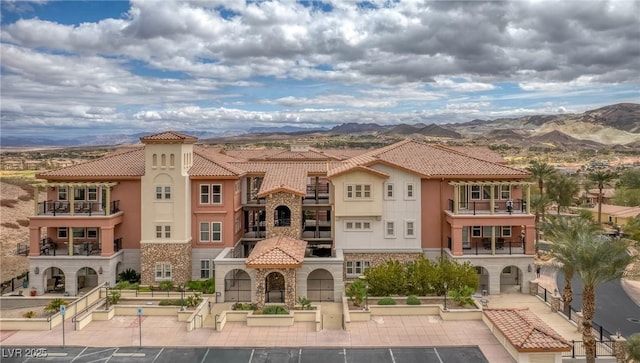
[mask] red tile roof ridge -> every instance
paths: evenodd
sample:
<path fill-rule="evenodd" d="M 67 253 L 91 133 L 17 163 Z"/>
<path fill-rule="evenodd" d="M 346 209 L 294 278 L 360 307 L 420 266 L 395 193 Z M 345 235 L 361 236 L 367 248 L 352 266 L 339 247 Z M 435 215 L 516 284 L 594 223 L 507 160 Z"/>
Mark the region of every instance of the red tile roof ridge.
<path fill-rule="evenodd" d="M 85 167 L 92 164 L 107 162 L 115 158 L 119 158 L 131 154 L 140 153 L 144 152 L 144 146 L 134 148 L 130 148 L 127 150 L 116 150 L 97 159 L 83 161 L 77 164 L 67 166 L 43 172 L 36 175 L 38 177 L 70 176 L 76 176 L 80 177 L 85 176 L 99 176 L 95 174 L 76 174 L 78 173 L 65 175 L 64 172 L 70 169 L 76 169 Z M 129 175 L 140 176 L 144 175 L 144 162 L 143 155 L 130 155 L 134 157 L 142 157 L 142 172 L 133 174 L 111 174 L 117 176 Z M 119 168 L 111 168 L 112 171 L 117 170 L 122 170 Z"/>
<path fill-rule="evenodd" d="M 255 264 L 260 259 L 275 251 L 279 252 L 287 256 L 296 264 L 302 263 L 304 256 L 304 250 L 308 242 L 283 235 L 278 236 L 272 237 L 258 242 L 246 260 L 247 265 Z M 297 256 L 293 253 L 300 251 L 290 251 L 285 247 L 295 247 L 302 251 L 302 256 Z M 273 262 L 275 264 L 280 264 L 284 261 L 279 261 L 280 263 Z"/>
<path fill-rule="evenodd" d="M 185 134 L 177 131 L 168 130 L 140 137 L 141 142 L 150 141 L 157 141 L 178 140 L 190 142 L 195 142 L 197 139 L 197 137 Z"/>
<path fill-rule="evenodd" d="M 493 161 L 480 158 L 474 156 L 454 149 L 440 144 L 428 145 L 430 144 L 425 144 L 425 145 L 440 149 L 446 151 L 458 154 L 472 159 L 496 165 L 502 167 L 510 169 L 519 173 L 523 173 L 523 170 L 499 163 Z"/>
<path fill-rule="evenodd" d="M 233 174 L 240 175 L 245 174 L 245 171 L 233 165 L 228 162 L 221 160 L 217 160 L 210 154 L 201 151 L 194 147 L 194 154 L 195 154 L 220 167 L 228 171 Z"/>

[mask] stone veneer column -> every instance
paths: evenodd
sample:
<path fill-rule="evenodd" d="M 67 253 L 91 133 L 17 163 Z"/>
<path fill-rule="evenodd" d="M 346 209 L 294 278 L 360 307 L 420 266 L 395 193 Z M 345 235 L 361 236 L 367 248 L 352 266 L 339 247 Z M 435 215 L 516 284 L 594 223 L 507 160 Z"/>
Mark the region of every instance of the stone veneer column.
<path fill-rule="evenodd" d="M 141 243 L 141 283 L 147 285 L 152 285 L 157 283 L 155 279 L 155 267 L 156 263 L 170 263 L 172 266 L 172 276 L 171 281 L 175 284 L 181 284 L 191 279 L 191 244 L 187 243 Z"/>
<path fill-rule="evenodd" d="M 561 297 L 558 295 L 552 294 L 554 295 L 548 296 L 551 310 L 554 313 L 558 312 L 560 309 L 560 301 Z"/>
<path fill-rule="evenodd" d="M 627 341 L 624 337 L 616 335 L 609 336 L 613 343 L 613 354 L 616 359 L 616 363 L 627 363 L 626 354 L 626 349 Z"/>
<path fill-rule="evenodd" d="M 285 299 L 284 303 L 287 310 L 291 310 L 295 307 L 296 297 L 296 269 L 256 269 L 256 302 L 259 309 L 263 309 L 266 303 L 266 278 L 270 273 L 275 272 L 282 274 L 285 281 Z"/>
<path fill-rule="evenodd" d="M 266 280 L 267 270 L 263 269 L 256 269 L 255 279 L 256 285 L 255 290 L 256 302 L 259 309 L 263 309 L 265 305 L 266 283 L 265 278 Z"/>
<path fill-rule="evenodd" d="M 279 192 L 267 196 L 265 209 L 266 215 L 266 238 L 269 238 L 277 236 L 286 236 L 298 239 L 300 239 L 302 235 L 302 201 L 301 197 L 288 193 Z M 282 205 L 287 206 L 290 210 L 291 222 L 290 226 L 275 226 L 274 214 L 277 207 Z"/>
<path fill-rule="evenodd" d="M 535 296 L 537 295 L 538 287 L 538 282 L 534 281 L 530 281 L 529 289 L 530 295 Z"/>

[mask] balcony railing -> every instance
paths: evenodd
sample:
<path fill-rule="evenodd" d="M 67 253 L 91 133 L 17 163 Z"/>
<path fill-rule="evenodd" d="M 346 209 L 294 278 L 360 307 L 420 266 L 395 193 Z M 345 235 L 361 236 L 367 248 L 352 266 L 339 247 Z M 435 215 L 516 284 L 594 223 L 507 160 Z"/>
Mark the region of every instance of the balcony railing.
<path fill-rule="evenodd" d="M 40 247 L 40 256 L 69 256 L 68 242 L 56 242 L 49 238 L 45 238 L 41 240 Z M 75 241 L 73 244 L 73 256 L 100 256 L 102 252 L 102 246 L 100 241 Z M 114 247 L 114 253 L 120 251 L 122 248 L 122 238 L 118 238 L 113 241 Z"/>
<path fill-rule="evenodd" d="M 497 238 L 495 242 L 495 255 L 520 255 L 525 254 L 524 244 L 520 241 L 512 240 L 505 240 L 501 238 Z M 492 255 L 492 248 L 490 239 L 485 238 L 479 241 L 475 240 L 467 243 L 466 247 L 463 244 L 463 255 Z"/>
<path fill-rule="evenodd" d="M 38 215 L 51 215 L 55 216 L 60 215 L 68 216 L 72 214 L 71 207 L 71 203 L 68 201 L 49 201 L 38 202 Z M 87 216 L 98 215 L 102 216 L 106 215 L 106 207 L 105 203 L 89 201 L 77 201 L 73 203 L 73 215 L 78 215 Z M 110 201 L 110 213 L 113 214 L 119 212 L 119 200 Z"/>
<path fill-rule="evenodd" d="M 519 199 L 520 200 L 512 201 L 498 200 L 494 201 L 493 213 L 502 215 L 507 214 L 526 214 L 527 210 L 526 201 Z M 491 205 L 490 201 L 484 200 L 480 201 L 458 202 L 458 210 L 457 214 L 469 214 L 476 215 L 480 214 L 484 215 L 491 214 Z M 454 201 L 449 198 L 449 211 L 454 212 Z"/>

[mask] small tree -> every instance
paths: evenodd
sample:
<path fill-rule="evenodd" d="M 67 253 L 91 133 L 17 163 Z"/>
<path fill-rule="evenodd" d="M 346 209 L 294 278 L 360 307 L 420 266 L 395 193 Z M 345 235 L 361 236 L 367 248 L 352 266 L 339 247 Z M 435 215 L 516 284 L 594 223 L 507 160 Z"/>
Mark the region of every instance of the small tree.
<path fill-rule="evenodd" d="M 297 299 L 297 303 L 301 306 L 302 310 L 310 310 L 311 308 L 311 301 L 305 297 L 301 296 L 300 295 Z"/>
<path fill-rule="evenodd" d="M 403 264 L 396 260 L 391 260 L 383 264 L 369 268 L 364 272 L 368 283 L 369 295 L 376 296 L 401 295 L 406 293 L 406 264 Z"/>
<path fill-rule="evenodd" d="M 462 307 L 469 305 L 474 305 L 474 301 L 472 296 L 475 291 L 476 290 L 468 286 L 464 286 L 451 291 L 450 294 L 451 298 L 455 301 Z"/>
<path fill-rule="evenodd" d="M 120 291 L 114 290 L 110 290 L 109 293 L 106 298 L 107 299 L 109 304 L 114 305 L 116 305 L 121 299 L 121 295 Z"/>
<path fill-rule="evenodd" d="M 119 281 L 126 281 L 130 283 L 139 283 L 141 275 L 131 268 L 127 268 L 118 275 Z"/>
<path fill-rule="evenodd" d="M 56 313 L 60 311 L 60 306 L 65 305 L 65 306 L 69 304 L 67 301 L 61 298 L 57 298 L 52 300 L 45 306 L 44 311 L 50 313 Z"/>
<path fill-rule="evenodd" d="M 174 286 L 172 281 L 166 280 L 165 281 L 161 281 L 159 285 L 160 290 L 163 291 L 168 292 L 174 289 Z"/>
<path fill-rule="evenodd" d="M 634 333 L 628 338 L 626 348 L 628 362 L 640 362 L 640 333 Z"/>
<path fill-rule="evenodd" d="M 360 307 L 365 298 L 366 294 L 366 285 L 364 281 L 359 279 L 352 282 L 347 288 L 346 293 L 349 299 L 353 301 L 354 306 Z"/>

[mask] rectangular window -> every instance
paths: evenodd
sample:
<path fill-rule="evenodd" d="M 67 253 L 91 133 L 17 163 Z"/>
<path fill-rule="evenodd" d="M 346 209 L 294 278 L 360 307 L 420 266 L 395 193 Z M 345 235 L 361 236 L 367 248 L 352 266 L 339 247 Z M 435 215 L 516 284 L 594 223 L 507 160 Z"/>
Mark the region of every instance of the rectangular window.
<path fill-rule="evenodd" d="M 392 183 L 389 183 L 385 184 L 385 199 L 389 199 L 390 200 L 394 198 L 394 186 Z"/>
<path fill-rule="evenodd" d="M 158 225 L 157 227 L 156 225 L 156 238 L 158 239 L 162 238 L 162 226 Z"/>
<path fill-rule="evenodd" d="M 491 186 L 489 186 L 485 185 L 484 187 L 483 185 L 482 191 L 483 195 L 483 199 L 488 200 L 491 198 Z"/>
<path fill-rule="evenodd" d="M 171 199 L 171 187 L 169 186 L 165 186 L 164 189 L 164 199 Z"/>
<path fill-rule="evenodd" d="M 171 227 L 169 225 L 165 225 L 164 227 L 165 237 L 167 239 L 171 238 Z"/>
<path fill-rule="evenodd" d="M 350 230 L 354 229 L 354 223 L 352 222 L 345 222 L 345 228 L 346 230 Z"/>
<path fill-rule="evenodd" d="M 415 237 L 415 225 L 414 221 L 406 221 L 406 237 L 412 238 L 410 237 Z"/>
<path fill-rule="evenodd" d="M 356 277 L 362 275 L 370 266 L 370 261 L 347 261 L 346 264 L 346 272 L 347 276 L 352 277 Z"/>
<path fill-rule="evenodd" d="M 483 237 L 491 237 L 491 233 L 493 228 L 492 226 L 484 226 L 482 227 L 483 231 Z"/>
<path fill-rule="evenodd" d="M 155 268 L 155 279 L 156 281 L 167 280 L 171 280 L 172 272 L 172 265 L 168 263 L 156 263 Z"/>
<path fill-rule="evenodd" d="M 87 228 L 87 238 L 92 239 L 96 239 L 98 235 L 98 231 L 97 228 Z"/>
<path fill-rule="evenodd" d="M 222 222 L 212 222 L 212 241 L 215 242 L 221 242 L 222 240 Z"/>
<path fill-rule="evenodd" d="M 162 198 L 162 187 L 160 186 L 156 186 L 155 191 L 156 189 L 156 200 L 161 200 Z"/>
<path fill-rule="evenodd" d="M 482 237 L 482 230 L 480 226 L 473 226 L 472 229 L 472 237 Z"/>
<path fill-rule="evenodd" d="M 89 201 L 97 201 L 98 199 L 98 191 L 97 187 L 88 187 L 88 193 L 87 191 Z"/>
<path fill-rule="evenodd" d="M 203 279 L 207 279 L 211 278 L 211 272 L 210 265 L 211 267 L 211 262 L 212 261 L 204 259 L 206 260 L 200 260 L 200 278 Z"/>
<path fill-rule="evenodd" d="M 203 184 L 205 185 L 200 185 L 200 204 L 208 204 L 209 202 L 210 191 L 209 190 L 209 185 Z"/>
<path fill-rule="evenodd" d="M 386 221 L 385 224 L 385 237 L 390 238 L 396 237 L 395 236 L 395 222 L 393 221 Z"/>
<path fill-rule="evenodd" d="M 58 187 L 58 200 L 62 201 L 66 201 L 68 200 L 67 187 Z"/>
<path fill-rule="evenodd" d="M 57 232 L 57 237 L 60 239 L 67 239 L 68 237 L 68 231 L 67 227 L 58 227 Z"/>
<path fill-rule="evenodd" d="M 502 230 L 501 233 L 502 237 L 512 237 L 511 226 L 502 226 Z"/>
<path fill-rule="evenodd" d="M 353 269 L 353 262 L 351 261 L 347 261 L 346 264 L 346 274 L 348 275 L 352 275 L 354 274 Z"/>
<path fill-rule="evenodd" d="M 469 236 L 469 228 L 467 227 L 463 227 L 462 230 L 462 245 L 463 249 L 468 248 L 466 249 L 471 248 L 471 244 Z"/>
<path fill-rule="evenodd" d="M 371 185 L 367 184 L 355 184 L 351 185 L 346 185 L 346 199 L 371 199 Z"/>
<path fill-rule="evenodd" d="M 85 188 L 75 188 L 74 191 L 74 200 L 77 201 L 84 201 L 85 199 Z"/>
<path fill-rule="evenodd" d="M 72 227 L 73 234 L 73 238 L 85 238 L 86 234 L 85 232 L 85 228 L 78 227 L 74 227 L 73 229 Z"/>
<path fill-rule="evenodd" d="M 214 184 L 213 186 L 212 184 L 212 198 L 211 203 L 214 204 L 221 204 L 222 202 L 222 185 L 218 184 Z"/>
<path fill-rule="evenodd" d="M 472 185 L 474 186 L 471 186 L 471 199 L 475 200 L 479 200 L 481 197 L 480 190 L 480 186 L 476 185 Z"/>
<path fill-rule="evenodd" d="M 345 221 L 345 230 L 348 231 L 369 230 L 371 230 L 371 222 L 365 221 Z"/>
<path fill-rule="evenodd" d="M 406 184 L 406 193 L 405 195 L 406 199 L 415 199 L 415 184 L 411 183 L 407 183 L 409 184 Z"/>
<path fill-rule="evenodd" d="M 209 223 L 207 222 L 200 222 L 200 241 L 203 242 L 209 242 L 210 240 L 210 236 Z"/>
<path fill-rule="evenodd" d="M 511 199 L 511 189 L 509 185 L 501 185 L 500 188 L 500 198 L 503 199 L 507 199 L 505 200 Z"/>

